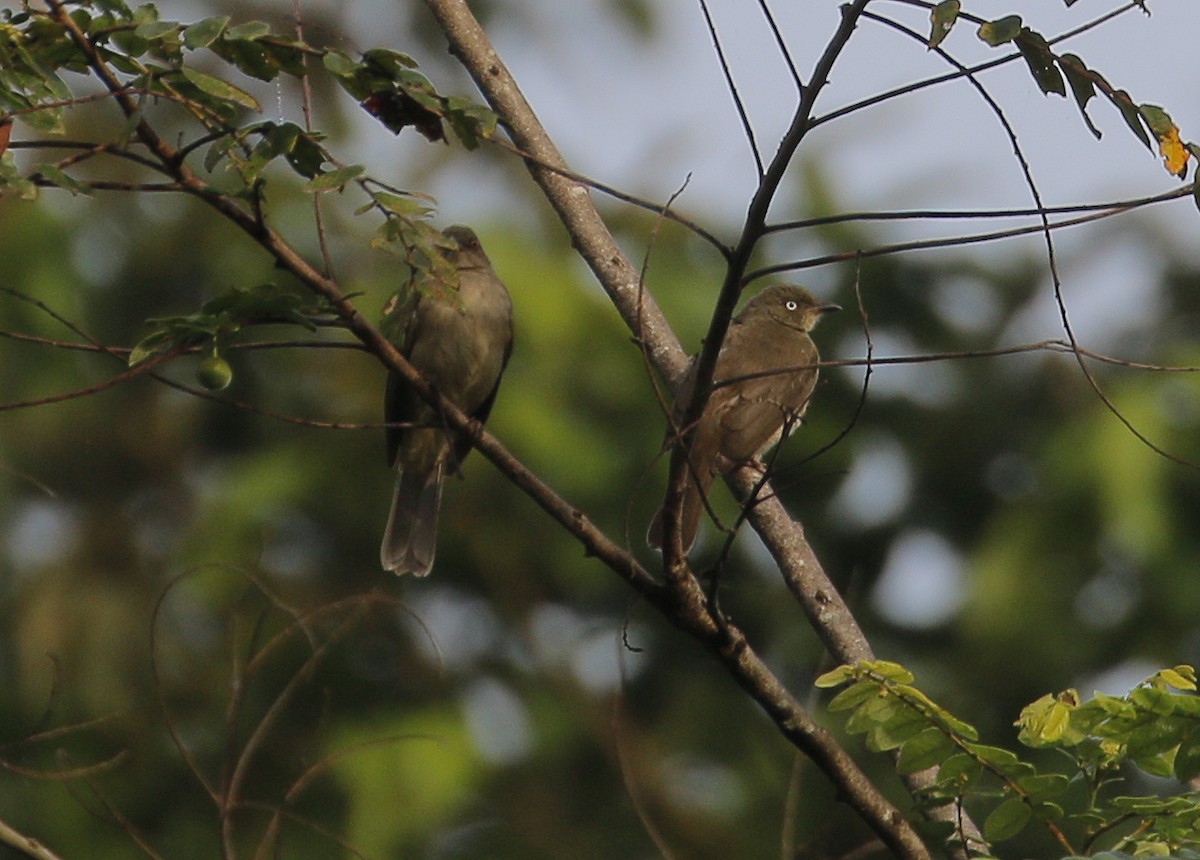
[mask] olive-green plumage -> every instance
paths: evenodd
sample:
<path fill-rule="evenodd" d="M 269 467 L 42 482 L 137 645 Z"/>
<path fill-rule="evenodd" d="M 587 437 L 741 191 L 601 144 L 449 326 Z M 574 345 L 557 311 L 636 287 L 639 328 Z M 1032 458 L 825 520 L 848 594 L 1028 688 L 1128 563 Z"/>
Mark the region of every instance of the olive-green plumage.
<path fill-rule="evenodd" d="M 704 508 L 704 499 L 714 478 L 755 460 L 775 444 L 785 429 L 790 432 L 797 426 L 808 405 L 818 378 L 818 351 L 809 333 L 824 313 L 839 309 L 837 305 L 820 303 L 800 286 L 778 285 L 767 288 L 750 300 L 731 322 L 715 365 L 713 390 L 690 439 L 689 474 L 681 511 L 680 528 L 681 542 L 685 553 L 693 545 Z M 682 380 L 675 402 L 675 427 L 679 424 L 692 397 L 696 358 Z M 647 541 L 653 549 L 662 549 L 661 508 L 651 523 Z"/>
<path fill-rule="evenodd" d="M 479 421 L 485 421 L 493 405 L 501 377 L 511 351 L 513 334 L 511 298 L 471 229 L 454 225 L 443 232 L 457 246 L 443 251 L 444 260 L 455 270 L 456 277 L 426 276 L 396 297 L 385 311 L 384 332 L 410 362 L 444 398 Z M 442 484 L 447 471 L 453 471 L 470 451 L 470 441 L 447 427 L 438 412 L 393 373 L 388 380 L 385 402 L 386 421 L 410 426 L 387 428 L 388 461 L 398 469 L 395 493 L 381 549 L 382 567 L 400 574 L 427 575 L 433 565 Z"/>

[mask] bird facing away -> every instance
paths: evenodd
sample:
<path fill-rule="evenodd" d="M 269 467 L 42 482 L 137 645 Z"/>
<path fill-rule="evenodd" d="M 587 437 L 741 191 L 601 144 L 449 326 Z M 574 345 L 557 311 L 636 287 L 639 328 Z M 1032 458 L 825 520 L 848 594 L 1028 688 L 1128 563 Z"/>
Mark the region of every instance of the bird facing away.
<path fill-rule="evenodd" d="M 383 333 L 444 398 L 480 422 L 486 421 L 512 348 L 513 330 L 511 299 L 471 228 L 455 225 L 442 232 L 452 245 L 441 252 L 453 273 L 439 277 L 437 265 L 404 288 L 384 309 Z M 441 492 L 446 472 L 455 470 L 471 449 L 469 438 L 449 428 L 442 416 L 395 374 L 389 374 L 385 400 L 386 422 L 408 425 L 386 429 L 388 462 L 398 470 L 395 491 L 381 549 L 381 564 L 388 571 L 428 575 L 434 561 Z"/>
<path fill-rule="evenodd" d="M 691 436 L 688 454 L 689 477 L 684 492 L 680 522 L 681 543 L 685 554 L 694 543 L 706 497 L 714 478 L 757 459 L 797 425 L 806 410 L 818 378 L 818 351 L 809 334 L 824 313 L 841 309 L 838 305 L 820 303 L 801 286 L 773 285 L 750 300 L 730 324 L 715 364 L 713 390 Z M 678 426 L 692 397 L 697 360 L 695 356 L 680 385 L 675 402 L 673 427 L 668 442 L 688 429 Z M 651 523 L 647 539 L 653 549 L 662 549 L 662 508 Z"/>

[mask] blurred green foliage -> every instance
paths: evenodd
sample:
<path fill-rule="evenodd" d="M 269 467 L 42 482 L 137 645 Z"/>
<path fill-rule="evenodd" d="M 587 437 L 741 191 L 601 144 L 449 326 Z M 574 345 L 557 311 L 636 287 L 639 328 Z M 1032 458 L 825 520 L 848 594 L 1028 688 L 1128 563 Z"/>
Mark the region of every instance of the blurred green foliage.
<path fill-rule="evenodd" d="M 857 821 L 707 658 L 655 615 L 477 455 L 447 487 L 437 567 L 429 580 L 395 580 L 378 570 L 377 549 L 391 483 L 379 429 L 324 429 L 271 416 L 368 425 L 380 421 L 384 371 L 335 332 L 255 328 L 222 353 L 234 370 L 230 388 L 205 399 L 144 376 L 89 396 L 21 408 L 2 407 L 104 383 L 126 369 L 122 358 L 53 344 L 84 341 L 54 314 L 107 344 L 131 347 L 148 333 L 146 319 L 187 315 L 230 289 L 284 280 L 252 243 L 195 202 L 47 191 L 38 202 L 0 199 L 0 721 L 0 818 L 70 858 L 133 857 L 135 832 L 164 857 L 218 856 L 223 829 L 210 789 L 245 779 L 224 831 L 240 856 L 251 857 L 280 809 L 281 857 L 427 857 L 656 857 L 656 837 L 682 857 L 772 857 L 789 828 L 813 856 L 848 851 L 868 838 Z M 862 393 L 863 368 L 826 371 L 806 427 L 783 448 L 776 485 L 855 608 L 878 653 L 914 668 L 926 689 L 997 745 L 1012 742 L 1020 708 L 1047 692 L 1118 676 L 1133 685 L 1153 667 L 1199 660 L 1195 469 L 1168 461 L 1134 438 L 1096 397 L 1070 356 L 1046 352 L 874 368 L 859 419 L 838 446 L 809 460 L 853 421 Z M 496 215 L 473 224 L 514 297 L 517 346 L 489 427 L 541 477 L 653 565 L 642 536 L 663 484 L 661 392 L 618 319 L 554 225 Z M 983 351 L 1012 344 L 1022 317 L 1048 289 L 1041 260 L 1018 254 L 977 258 L 948 253 L 877 259 L 827 275 L 823 295 L 853 309 L 857 280 L 880 354 Z M 800 692 L 826 667 L 819 644 L 748 530 L 723 577 L 722 600 L 774 669 Z M 1195 377 L 1089 364 L 1115 406 L 1147 436 L 1178 456 L 1200 461 Z M 698 346 L 721 275 L 719 258 L 669 224 L 655 240 L 647 282 L 690 349 Z M 1113 350 L 1136 360 L 1192 364 L 1199 274 L 1190 263 L 1166 261 L 1161 282 L 1137 285 L 1160 311 L 1116 330 Z M 396 258 L 369 248 L 376 222 L 349 214 L 359 202 L 326 195 L 335 270 L 366 314 L 376 316 L 399 277 Z M 901 601 L 881 602 L 881 578 L 922 594 L 924 569 L 895 561 L 913 535 L 933 535 L 956 572 L 945 613 L 924 621 Z M 315 261 L 310 196 L 272 175 L 271 215 Z M 863 355 L 862 320 L 852 311 L 825 322 L 816 334 L 827 358 Z M 811 231 L 821 248 L 848 252 L 879 240 L 858 226 L 830 225 Z M 656 225 L 648 215 L 612 208 L 611 223 L 636 255 Z M 836 192 L 813 165 L 804 190 L 813 216 L 837 211 Z M 184 356 L 159 368 L 166 379 L 191 387 L 203 356 Z M 650 4 L 614 3 L 635 33 L 654 24 Z M 323 346 L 240 349 L 258 338 L 323 340 Z M 890 760 L 862 755 L 890 790 Z M 1040 836 L 1023 836 L 1014 851 L 1045 852 Z M 734 509 L 718 488 L 717 509 L 728 518 Z M 313 37 L 338 23 L 314 20 Z"/>

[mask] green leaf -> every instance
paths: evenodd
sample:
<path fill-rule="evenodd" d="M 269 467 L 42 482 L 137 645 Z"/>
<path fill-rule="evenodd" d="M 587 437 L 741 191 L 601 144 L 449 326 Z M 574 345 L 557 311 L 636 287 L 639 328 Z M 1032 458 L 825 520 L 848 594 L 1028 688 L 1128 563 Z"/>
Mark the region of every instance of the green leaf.
<path fill-rule="evenodd" d="M 133 347 L 128 358 L 128 365 L 132 367 L 136 366 L 154 355 L 166 350 L 172 344 L 172 339 L 169 333 L 164 331 L 157 331 L 144 338 Z"/>
<path fill-rule="evenodd" d="M 1172 776 L 1174 769 L 1174 751 L 1173 750 L 1154 756 L 1150 756 L 1136 759 L 1135 764 L 1149 775 L 1165 778 Z"/>
<path fill-rule="evenodd" d="M 272 29 L 268 23 L 260 21 L 251 21 L 225 30 L 225 38 L 230 41 L 254 41 L 270 34 Z"/>
<path fill-rule="evenodd" d="M 895 710 L 888 718 L 881 721 L 869 734 L 866 740 L 868 749 L 879 752 L 898 748 L 929 727 L 928 720 L 919 712 L 910 707 L 903 707 Z"/>
<path fill-rule="evenodd" d="M 1054 93 L 1065 97 L 1066 89 L 1063 77 L 1056 64 L 1056 59 L 1044 37 L 1025 26 L 1016 38 L 1016 44 L 1037 84 L 1044 94 Z"/>
<path fill-rule="evenodd" d="M 180 70 L 186 79 L 204 93 L 223 100 L 236 103 L 256 111 L 261 111 L 261 107 L 254 97 L 242 90 L 218 78 L 200 72 L 188 67 L 184 67 Z"/>
<path fill-rule="evenodd" d="M 1095 95 L 1096 91 L 1094 83 L 1089 71 L 1081 59 L 1076 54 L 1065 54 L 1058 57 L 1058 64 L 1065 76 L 1086 126 L 1098 140 L 1102 137 L 1102 133 L 1095 125 L 1087 112 L 1086 107 L 1088 103 Z"/>
<path fill-rule="evenodd" d="M 983 767 L 977 759 L 969 754 L 960 752 L 953 755 L 943 761 L 939 769 L 938 778 L 938 783 L 955 783 L 961 786 L 971 783 L 982 775 Z"/>
<path fill-rule="evenodd" d="M 1070 725 L 1071 716 L 1078 703 L 1078 695 L 1073 689 L 1057 695 L 1048 694 L 1022 709 L 1017 723 L 1021 727 L 1020 738 L 1021 742 L 1034 747 L 1050 745 L 1060 741 Z"/>
<path fill-rule="evenodd" d="M 415 218 L 427 215 L 434 211 L 433 207 L 416 194 L 400 195 L 384 192 L 380 192 L 373 195 L 375 203 L 392 213 L 404 217 Z M 845 693 L 858 687 L 853 687 L 840 694 L 835 700 Z"/>
<path fill-rule="evenodd" d="M 842 665 L 819 676 L 813 683 L 815 687 L 825 689 L 842 685 L 854 679 L 855 677 L 855 672 L 853 667 L 849 665 Z"/>
<path fill-rule="evenodd" d="M 284 44 L 274 40 L 261 42 L 261 46 L 265 51 L 267 59 L 271 66 L 293 77 L 301 77 L 307 73 L 305 62 L 306 55 L 303 49 L 303 43 L 291 42 Z"/>
<path fill-rule="evenodd" d="M 844 689 L 831 699 L 827 707 L 831 713 L 853 709 L 870 699 L 874 698 L 880 694 L 881 688 L 877 683 L 865 681 L 854 684 Z"/>
<path fill-rule="evenodd" d="M 886 680 L 901 684 L 911 684 L 914 680 L 912 673 L 900 664 L 889 661 L 864 661 L 858 666 Z"/>
<path fill-rule="evenodd" d="M 1029 822 L 1032 816 L 1032 809 L 1019 797 L 1011 797 L 1003 802 L 989 814 L 984 823 L 983 829 L 985 838 L 990 842 L 999 842 L 1016 836 Z"/>
<path fill-rule="evenodd" d="M 195 50 L 207 47 L 217 40 L 225 30 L 229 22 L 229 16 L 217 16 L 204 19 L 189 26 L 183 32 L 183 43 L 190 49 Z"/>
<path fill-rule="evenodd" d="M 223 45 L 221 55 L 229 60 L 242 72 L 257 79 L 265 81 L 272 81 L 278 75 L 278 69 L 271 61 L 264 47 L 256 42 L 249 40 L 231 40 L 227 38 L 216 44 Z"/>
<path fill-rule="evenodd" d="M 317 177 L 325 160 L 324 152 L 311 134 L 306 133 L 298 136 L 291 150 L 285 154 L 287 161 L 298 174 L 309 179 Z"/>
<path fill-rule="evenodd" d="M 65 133 L 64 112 L 62 107 L 55 107 L 24 113 L 17 117 L 23 124 L 35 130 L 49 134 L 60 135 Z"/>
<path fill-rule="evenodd" d="M 499 121 L 497 115 L 489 109 L 474 103 L 467 99 L 453 96 L 445 98 L 444 115 L 459 141 L 469 150 L 476 149 L 481 140 L 492 139 Z"/>
<path fill-rule="evenodd" d="M 231 149 L 237 145 L 237 140 L 232 137 L 225 137 L 216 141 L 208 148 L 203 161 L 203 165 L 207 171 L 212 172 L 219 163 L 227 157 Z"/>
<path fill-rule="evenodd" d="M 45 179 L 53 184 L 70 192 L 73 196 L 82 195 L 91 196 L 92 190 L 87 184 L 76 179 L 52 164 L 44 163 L 35 166 L 36 172 L 42 175 Z"/>
<path fill-rule="evenodd" d="M 342 52 L 331 50 L 326 52 L 322 60 L 324 67 L 332 74 L 339 77 L 353 77 L 361 65 Z"/>
<path fill-rule="evenodd" d="M 362 165 L 348 165 L 319 175 L 312 179 L 304 185 L 304 190 L 311 193 L 318 193 L 342 188 L 346 184 L 364 173 L 365 169 Z"/>
<path fill-rule="evenodd" d="M 170 33 L 177 31 L 180 26 L 178 22 L 162 21 L 155 20 L 144 23 L 135 28 L 134 33 L 139 37 L 151 41 L 157 40 Z"/>
<path fill-rule="evenodd" d="M 990 46 L 995 47 L 1012 41 L 1017 38 L 1023 27 L 1023 22 L 1020 16 L 1015 14 L 981 24 L 977 31 L 977 36 Z"/>
<path fill-rule="evenodd" d="M 1152 687 L 1140 687 L 1130 692 L 1129 699 L 1136 707 L 1142 710 L 1161 717 L 1168 716 L 1174 712 L 1176 696 L 1165 690 Z"/>
<path fill-rule="evenodd" d="M 1021 763 L 1017 755 L 1007 749 L 981 744 L 972 743 L 967 745 L 967 751 L 981 762 L 1005 772 L 1012 770 Z"/>
<path fill-rule="evenodd" d="M 901 747 L 897 767 L 899 773 L 912 773 L 926 769 L 940 763 L 955 749 L 954 745 L 939 728 L 929 727 L 904 742 Z"/>
<path fill-rule="evenodd" d="M 879 697 L 867 701 L 850 716 L 846 723 L 846 730 L 853 734 L 862 734 L 873 730 L 880 725 L 893 718 L 899 710 L 906 707 L 902 703 L 893 698 Z"/>
<path fill-rule="evenodd" d="M 33 200 L 37 198 L 38 188 L 32 181 L 22 176 L 16 165 L 13 152 L 5 151 L 0 157 L 0 196 L 14 191 L 22 200 Z"/>
<path fill-rule="evenodd" d="M 418 65 L 414 59 L 407 54 L 383 48 L 375 48 L 363 53 L 363 62 L 386 75 L 393 80 L 398 80 L 407 69 L 415 69 Z"/>
<path fill-rule="evenodd" d="M 1130 733 L 1127 745 L 1127 754 L 1133 761 L 1141 766 L 1143 762 L 1157 758 L 1162 755 L 1173 751 L 1180 745 L 1188 725 L 1176 719 L 1162 719 L 1142 726 Z M 1158 767 L 1158 762 L 1154 761 L 1153 766 Z"/>
<path fill-rule="evenodd" d="M 1040 801 L 1050 797 L 1055 797 L 1064 793 L 1070 786 L 1070 780 L 1062 774 L 1035 774 L 1019 778 L 1016 783 L 1030 795 Z"/>
<path fill-rule="evenodd" d="M 1148 104 L 1143 104 L 1138 107 L 1141 114 L 1152 134 L 1160 138 L 1169 134 L 1176 126 L 1165 110 L 1159 106 Z M 1190 670 L 1190 679 L 1175 669 L 1165 669 L 1160 671 L 1151 679 L 1151 683 L 1161 680 L 1179 689 L 1192 690 L 1196 688 L 1194 670 L 1187 666 L 1181 666 L 1185 671 Z"/>
<path fill-rule="evenodd" d="M 137 7 L 133 11 L 131 18 L 134 24 L 139 25 L 158 21 L 159 17 L 159 13 L 156 7 L 153 3 L 146 3 Z"/>
<path fill-rule="evenodd" d="M 149 48 L 149 42 L 131 30 L 118 30 L 111 35 L 111 43 L 130 57 L 135 58 L 142 56 Z"/>
<path fill-rule="evenodd" d="M 1104 93 L 1120 112 L 1127 125 L 1130 129 L 1147 148 L 1153 151 L 1153 145 L 1144 125 L 1144 120 L 1141 112 L 1126 90 L 1118 90 Z"/>
<path fill-rule="evenodd" d="M 1182 782 L 1186 783 L 1200 776 L 1200 731 L 1190 736 L 1181 743 L 1175 757 L 1173 768 L 1175 778 Z"/>
<path fill-rule="evenodd" d="M 937 47 L 948 35 L 958 17 L 961 6 L 960 0 L 944 0 L 934 7 L 930 15 L 931 23 L 931 31 L 928 43 L 930 49 Z"/>

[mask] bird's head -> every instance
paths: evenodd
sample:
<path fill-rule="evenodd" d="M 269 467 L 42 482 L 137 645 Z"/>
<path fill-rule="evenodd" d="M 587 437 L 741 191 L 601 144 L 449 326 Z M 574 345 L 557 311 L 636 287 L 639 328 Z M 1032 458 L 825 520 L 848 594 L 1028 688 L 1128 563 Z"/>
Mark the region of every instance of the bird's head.
<path fill-rule="evenodd" d="M 792 329 L 803 332 L 810 332 L 824 313 L 841 310 L 839 305 L 820 302 L 801 286 L 784 284 L 768 287 L 749 301 L 737 319 L 743 323 L 756 318 L 770 319 Z"/>
<path fill-rule="evenodd" d="M 458 268 L 464 268 L 489 265 L 488 259 L 475 232 L 469 227 L 462 225 L 453 225 L 442 231 L 446 238 L 452 240 L 455 247 L 446 248 L 443 253 L 445 257 L 450 263 Z"/>

